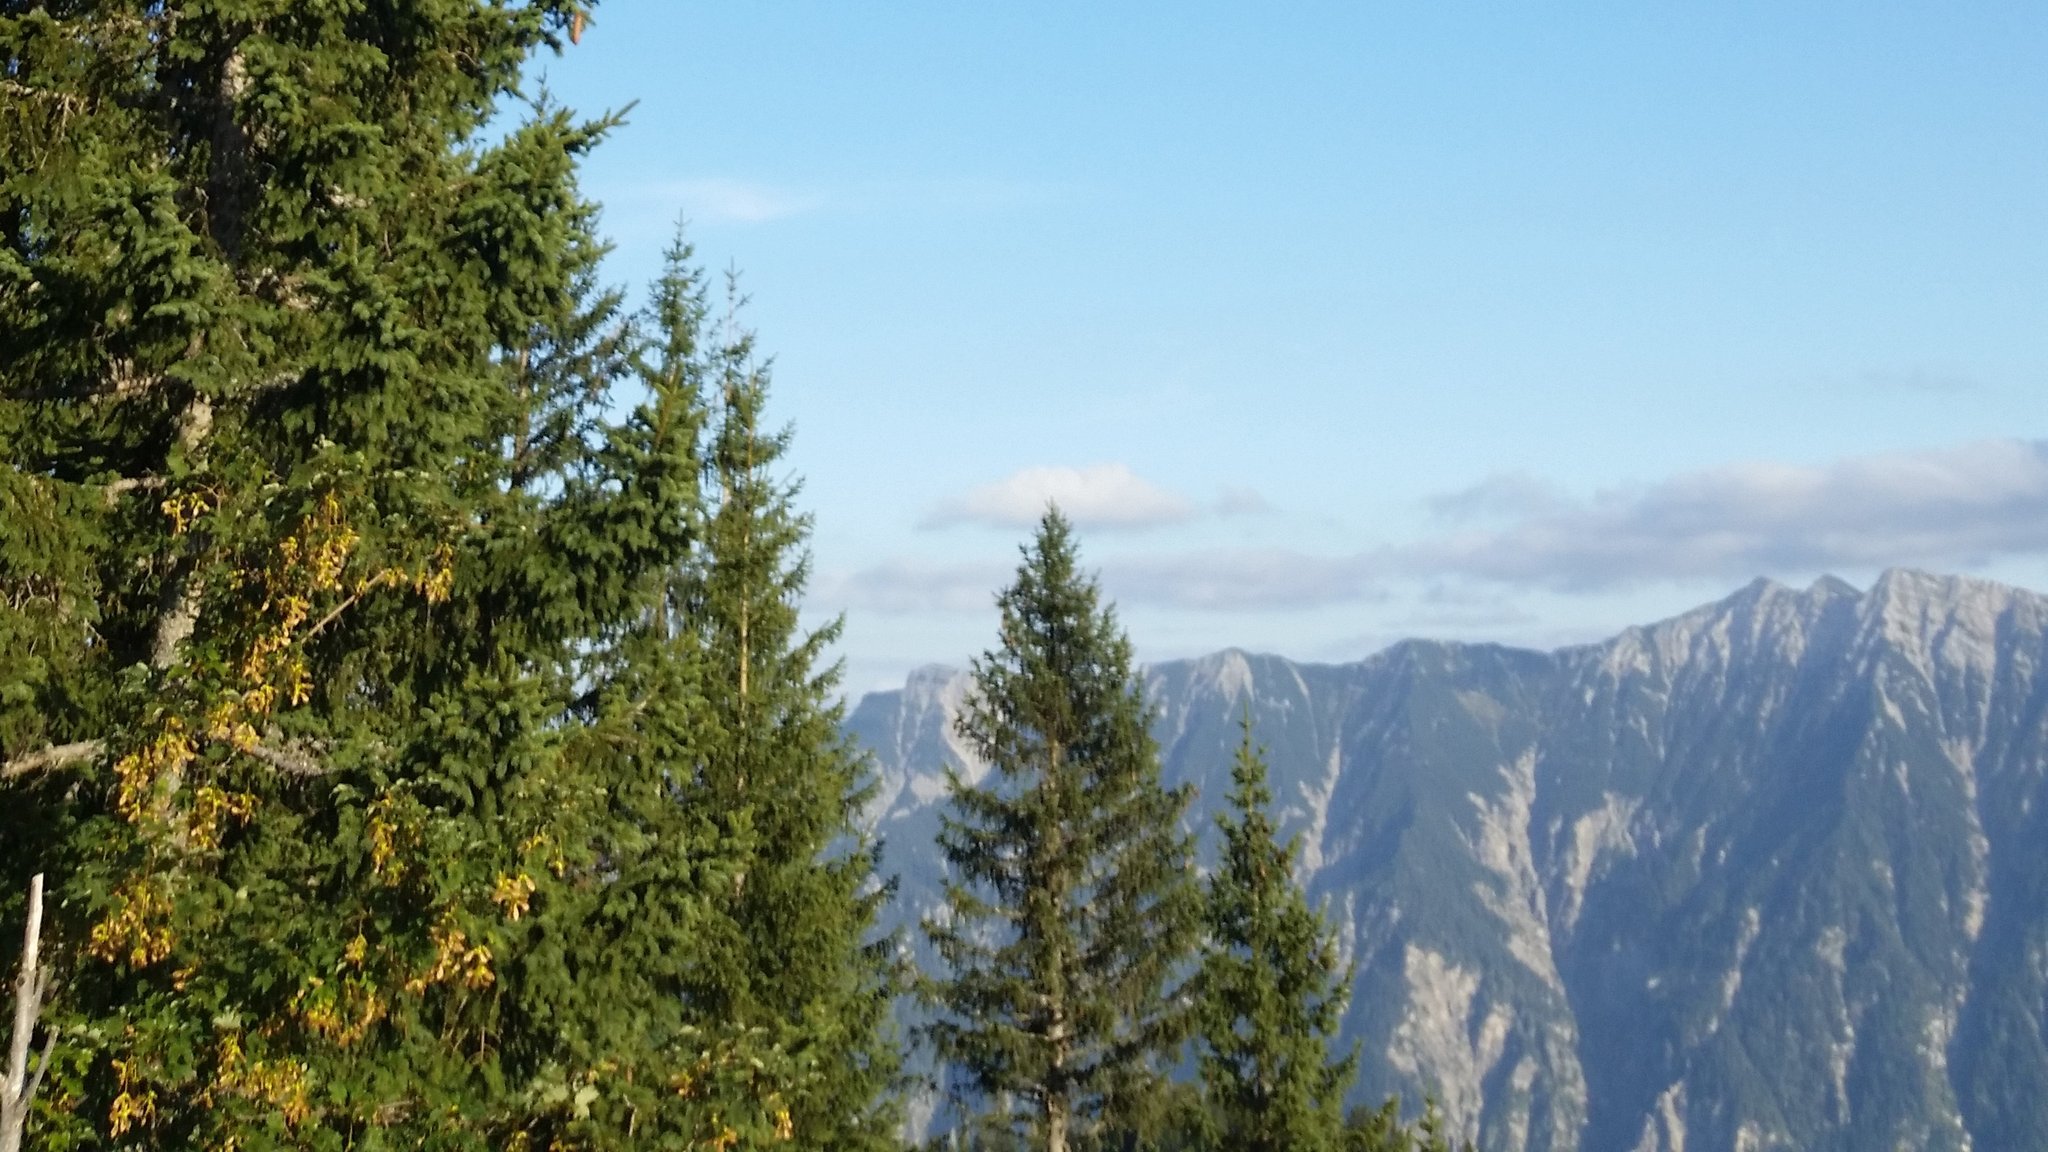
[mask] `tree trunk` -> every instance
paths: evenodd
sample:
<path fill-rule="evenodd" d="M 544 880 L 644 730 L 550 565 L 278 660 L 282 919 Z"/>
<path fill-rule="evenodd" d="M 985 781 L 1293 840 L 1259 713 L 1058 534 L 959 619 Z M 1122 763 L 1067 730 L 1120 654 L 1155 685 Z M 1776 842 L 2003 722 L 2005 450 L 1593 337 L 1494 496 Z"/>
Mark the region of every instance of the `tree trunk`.
<path fill-rule="evenodd" d="M 4 1086 L 0 1084 L 0 1152 L 19 1152 L 30 1106 L 46 1070 L 54 1045 L 54 1035 L 47 1039 L 40 1062 L 31 1079 L 28 1068 L 29 1052 L 46 988 L 39 955 L 44 876 L 39 873 L 32 878 L 24 946 L 15 991 L 15 1011 Z"/>
<path fill-rule="evenodd" d="M 1067 1152 L 1069 1123 L 1069 1103 L 1063 1094 L 1049 1093 L 1045 1099 L 1045 1116 L 1046 1152 Z"/>

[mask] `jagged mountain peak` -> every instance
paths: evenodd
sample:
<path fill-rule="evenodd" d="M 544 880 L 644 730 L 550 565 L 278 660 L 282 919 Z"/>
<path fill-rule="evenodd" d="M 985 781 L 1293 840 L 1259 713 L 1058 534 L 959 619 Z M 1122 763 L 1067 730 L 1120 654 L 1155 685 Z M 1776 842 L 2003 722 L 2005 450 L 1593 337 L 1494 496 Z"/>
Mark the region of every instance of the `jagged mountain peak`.
<path fill-rule="evenodd" d="M 1977 664 L 1993 645 L 2002 622 L 2011 614 L 2020 627 L 2037 627 L 2048 612 L 2048 597 L 1988 580 L 1958 576 L 1944 576 L 1908 569 L 1887 569 L 1874 584 L 1866 599 L 1868 614 L 1881 624 L 1887 640 L 1919 648 L 1932 644 L 1948 646 L 1957 657 Z"/>
<path fill-rule="evenodd" d="M 1190 678 L 1207 690 L 1230 701 L 1247 697 L 1252 692 L 1254 676 L 1251 653 L 1239 648 L 1229 648 L 1190 661 Z"/>
<path fill-rule="evenodd" d="M 936 696 L 951 690 L 952 686 L 964 676 L 964 670 L 955 666 L 939 663 L 930 663 L 913 669 L 908 675 L 904 691 L 912 696 Z"/>
<path fill-rule="evenodd" d="M 1712 604 L 1587 645 L 1546 653 L 1486 645 L 1407 641 L 1350 665 L 1305 664 L 1235 649 L 1146 669 L 1167 780 L 1199 790 L 1189 827 L 1204 831 L 1227 790 L 1229 760 L 1247 704 L 1268 759 L 1282 832 L 1301 835 L 1302 874 L 1359 969 L 1344 1037 L 1363 1046 L 1360 1102 L 1394 1091 L 1445 1101 L 1454 1131 L 1506 1152 L 2048 1147 L 2048 965 L 2048 699 L 2048 598 L 1995 583 L 1896 569 L 1862 592 L 1829 576 L 1801 589 L 1759 580 Z M 909 920 L 937 898 L 930 835 L 946 763 L 967 768 L 949 735 L 968 677 L 933 667 L 900 692 L 866 697 L 848 721 L 892 785 L 886 828 Z"/>

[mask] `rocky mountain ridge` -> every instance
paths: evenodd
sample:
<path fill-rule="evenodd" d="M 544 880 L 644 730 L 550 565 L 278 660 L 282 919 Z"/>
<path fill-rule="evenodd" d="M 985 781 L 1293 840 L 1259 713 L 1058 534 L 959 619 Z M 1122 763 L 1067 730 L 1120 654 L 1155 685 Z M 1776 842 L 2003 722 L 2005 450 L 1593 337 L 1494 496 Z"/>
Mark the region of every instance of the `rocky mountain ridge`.
<path fill-rule="evenodd" d="M 1698 1152 L 1705 1150 L 2048 1147 L 2048 795 L 2048 597 L 1981 581 L 1892 570 L 1863 592 L 1830 578 L 1799 591 L 1761 580 L 1719 602 L 1596 644 L 1547 653 L 1484 645 L 1408 641 L 1352 665 L 1313 665 L 1233 651 L 1147 669 L 1167 781 L 1195 784 L 1199 827 L 1227 792 L 1229 758 L 1246 705 L 1269 755 L 1283 829 L 1302 834 L 1301 876 L 1358 967 L 1343 1037 L 1361 1046 L 1360 1098 L 1437 1096 L 1458 1128 L 1489 1151 Z M 866 696 L 846 725 L 877 757 L 876 817 L 909 921 L 937 901 L 941 866 L 931 843 L 949 764 L 971 779 L 981 770 L 950 730 L 970 682 L 962 671 L 926 668 L 899 691 Z"/>

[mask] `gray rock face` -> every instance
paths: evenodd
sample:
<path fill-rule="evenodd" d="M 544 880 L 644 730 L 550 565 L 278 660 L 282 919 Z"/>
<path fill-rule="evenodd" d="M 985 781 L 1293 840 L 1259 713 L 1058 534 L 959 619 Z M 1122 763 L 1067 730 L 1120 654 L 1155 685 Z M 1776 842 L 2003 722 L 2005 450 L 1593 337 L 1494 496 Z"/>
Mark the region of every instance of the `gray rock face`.
<path fill-rule="evenodd" d="M 1167 780 L 1195 784 L 1200 827 L 1226 794 L 1238 719 L 1249 704 L 1286 830 L 1302 835 L 1301 875 L 1358 966 L 1344 1037 L 1362 1048 L 1359 1100 L 1435 1095 L 1458 1130 L 1490 1150 L 1653 1152 L 1786 1149 L 2016 1149 L 2048 1146 L 2048 676 L 2048 598 L 1985 582 L 1893 570 L 1864 593 L 1829 578 L 1801 592 L 1760 580 L 1726 600 L 1591 646 L 1548 653 L 1410 641 L 1351 666 L 1313 666 L 1233 651 L 1148 671 Z M 932 844 L 948 764 L 972 778 L 980 769 L 950 735 L 967 676 L 931 668 L 858 704 L 847 725 L 876 755 L 882 788 L 873 811 L 902 884 L 899 913 L 906 925 L 937 902 L 942 865 Z"/>

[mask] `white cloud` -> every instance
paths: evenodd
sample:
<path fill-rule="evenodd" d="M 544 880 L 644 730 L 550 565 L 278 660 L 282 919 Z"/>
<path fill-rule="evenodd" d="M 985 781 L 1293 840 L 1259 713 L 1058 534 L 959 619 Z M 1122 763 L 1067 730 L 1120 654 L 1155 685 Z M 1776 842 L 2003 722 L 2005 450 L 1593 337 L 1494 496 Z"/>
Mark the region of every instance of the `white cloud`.
<path fill-rule="evenodd" d="M 1100 566 L 1104 593 L 1123 606 L 1217 613 L 1304 611 L 1351 605 L 1379 605 L 1385 628 L 1459 634 L 1513 630 L 1527 643 L 1535 618 L 1503 590 L 1603 593 L 1675 581 L 1735 584 L 1766 574 L 1792 579 L 1828 570 L 1851 574 L 1902 565 L 1957 572 L 2013 558 L 2048 556 L 2048 442 L 2004 438 L 1935 450 L 1852 457 L 1816 467 L 1752 461 L 1677 475 L 1652 484 L 1573 499 L 1527 476 L 1496 477 L 1430 503 L 1450 525 L 1418 541 L 1335 554 L 1252 548 L 1111 556 Z M 1098 527 L 1134 527 L 1222 514 L 1222 505 L 1201 507 L 1141 479 L 1121 464 L 1079 469 L 1027 469 L 936 509 L 926 524 L 982 523 L 1027 530 L 1052 498 L 1074 519 Z M 894 563 L 820 582 L 825 603 L 881 614 L 986 612 L 1015 569 L 995 562 L 944 567 Z"/>
<path fill-rule="evenodd" d="M 834 610 L 845 610 L 889 616 L 992 611 L 997 591 L 1014 576 L 1012 570 L 993 564 L 928 565 L 895 561 L 852 572 L 822 575 L 814 591 L 818 601 Z"/>
<path fill-rule="evenodd" d="M 1106 563 L 1103 574 L 1104 589 L 1120 603 L 1208 611 L 1296 610 L 1382 599 L 1371 561 L 1361 556 L 1316 556 L 1280 549 L 1234 549 L 1121 559 Z"/>
<path fill-rule="evenodd" d="M 920 527 L 937 528 L 970 523 L 1006 528 L 1027 528 L 1037 523 L 1051 503 L 1078 527 L 1108 529 L 1148 528 L 1185 521 L 1193 515 L 1194 507 L 1182 496 L 1144 480 L 1124 464 L 1100 464 L 1083 467 L 1030 467 L 936 506 L 921 522 Z"/>
<path fill-rule="evenodd" d="M 1257 490 L 1246 487 L 1225 486 L 1221 491 L 1213 507 L 1214 515 L 1225 517 L 1252 516 L 1270 516 L 1276 511 L 1272 504 Z"/>
<path fill-rule="evenodd" d="M 1386 598 L 1371 560 L 1363 556 L 1315 556 L 1287 550 L 1234 549 L 1118 558 L 1107 561 L 1099 574 L 1104 597 L 1121 605 L 1171 608 L 1210 612 L 1300 610 L 1347 603 L 1378 602 Z M 891 615 L 956 614 L 992 612 L 996 595 L 1016 578 L 1014 566 L 987 564 L 939 565 L 894 561 L 856 571 L 821 576 L 816 588 L 817 602 L 828 609 Z"/>
<path fill-rule="evenodd" d="M 1761 574 L 1915 565 L 1951 570 L 2006 557 L 2048 554 L 2048 441 L 1990 440 L 1932 451 L 1855 457 L 1816 468 L 1755 461 L 1685 474 L 1642 488 L 1601 493 L 1589 501 L 1524 501 L 1509 523 L 1497 529 L 1448 535 L 1392 551 L 1392 563 L 1411 574 L 1461 575 L 1565 591 L 1595 591 L 1672 579 L 1742 580 Z M 1517 502 L 1480 497 L 1484 485 L 1439 501 L 1439 509 L 1511 511 Z M 1523 482 L 1488 481 L 1503 492 Z"/>
<path fill-rule="evenodd" d="M 1548 483 L 1524 472 L 1495 474 L 1467 488 L 1430 498 L 1427 502 L 1430 512 L 1440 520 L 1461 521 L 1520 517 L 1555 511 L 1566 503 L 1561 495 Z"/>

